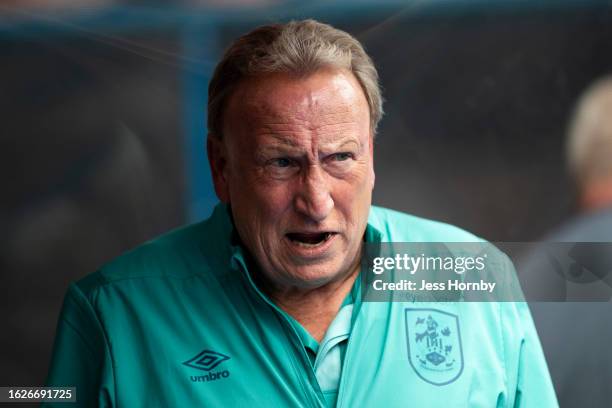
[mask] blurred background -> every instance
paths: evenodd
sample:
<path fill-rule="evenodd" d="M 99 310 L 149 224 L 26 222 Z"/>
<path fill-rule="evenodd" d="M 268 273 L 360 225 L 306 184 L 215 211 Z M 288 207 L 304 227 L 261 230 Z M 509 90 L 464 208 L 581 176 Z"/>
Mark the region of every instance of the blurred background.
<path fill-rule="evenodd" d="M 574 192 L 564 165 L 564 135 L 570 111 L 579 93 L 594 79 L 612 71 L 612 6 L 609 0 L 478 0 L 379 1 L 201 0 L 163 1 L 123 0 L 1 0 L 0 5 L 0 171 L 1 182 L 0 221 L 4 235 L 0 249 L 0 385 L 42 385 L 46 375 L 58 313 L 67 285 L 128 249 L 169 229 L 205 218 L 216 203 L 205 154 L 205 112 L 207 84 L 219 56 L 232 39 L 258 25 L 296 18 L 315 18 L 344 29 L 361 40 L 379 68 L 386 103 L 375 151 L 376 174 L 375 204 L 456 224 L 492 241 L 533 241 L 574 214 Z"/>

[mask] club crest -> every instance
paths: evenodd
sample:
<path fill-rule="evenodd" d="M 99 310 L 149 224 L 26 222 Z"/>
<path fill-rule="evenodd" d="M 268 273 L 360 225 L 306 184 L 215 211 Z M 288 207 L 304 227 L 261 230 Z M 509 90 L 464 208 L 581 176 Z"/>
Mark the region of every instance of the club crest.
<path fill-rule="evenodd" d="M 446 385 L 456 380 L 461 374 L 464 366 L 459 321 L 456 315 L 435 309 L 427 308 L 405 308 L 405 315 L 407 343 L 409 362 L 419 377 L 425 381 L 435 385 Z"/>

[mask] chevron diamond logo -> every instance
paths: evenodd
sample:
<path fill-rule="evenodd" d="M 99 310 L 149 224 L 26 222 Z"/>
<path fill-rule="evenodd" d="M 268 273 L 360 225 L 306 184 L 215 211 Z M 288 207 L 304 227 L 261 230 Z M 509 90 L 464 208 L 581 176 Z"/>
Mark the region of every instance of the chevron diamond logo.
<path fill-rule="evenodd" d="M 208 350 L 204 350 L 192 358 L 182 363 L 190 367 L 206 371 L 209 371 L 213 369 L 223 362 L 229 359 L 230 357 L 220 353 L 214 351 Z"/>

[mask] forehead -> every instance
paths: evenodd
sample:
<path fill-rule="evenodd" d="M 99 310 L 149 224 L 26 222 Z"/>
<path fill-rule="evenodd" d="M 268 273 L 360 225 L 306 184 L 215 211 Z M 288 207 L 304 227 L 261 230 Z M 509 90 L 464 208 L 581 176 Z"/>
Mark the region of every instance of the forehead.
<path fill-rule="evenodd" d="M 240 84 L 230 97 L 225 113 L 224 130 L 241 125 L 247 126 L 251 129 L 258 126 L 271 124 L 313 128 L 334 124 L 340 125 L 350 122 L 357 125 L 369 127 L 369 111 L 366 98 L 357 80 L 350 71 L 326 69 L 304 76 L 299 76 L 283 73 L 276 73 L 247 79 Z"/>

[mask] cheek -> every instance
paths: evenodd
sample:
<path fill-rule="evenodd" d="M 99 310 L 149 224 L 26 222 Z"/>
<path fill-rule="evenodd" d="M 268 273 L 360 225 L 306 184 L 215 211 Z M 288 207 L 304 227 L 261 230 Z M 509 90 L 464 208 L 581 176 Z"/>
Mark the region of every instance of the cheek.
<path fill-rule="evenodd" d="M 260 179 L 251 179 L 243 178 L 241 182 L 234 184 L 235 188 L 232 188 L 232 198 L 239 206 L 245 222 L 259 225 L 258 229 L 260 233 L 266 230 L 276 229 L 283 226 L 283 216 L 291 209 L 292 197 L 291 188 L 285 184 L 264 182 Z"/>
<path fill-rule="evenodd" d="M 360 170 L 359 174 L 355 173 L 350 179 L 338 182 L 334 189 L 335 191 L 335 198 L 334 200 L 336 207 L 347 213 L 347 218 L 352 219 L 362 217 L 362 209 L 369 208 L 371 201 L 372 187 L 373 179 L 372 181 L 373 172 L 366 168 Z"/>
<path fill-rule="evenodd" d="M 360 162 L 358 167 L 355 170 L 352 175 L 347 181 L 352 187 L 356 195 L 363 193 L 371 194 L 372 189 L 374 181 L 374 171 L 372 163 L 370 160 L 365 160 Z"/>

